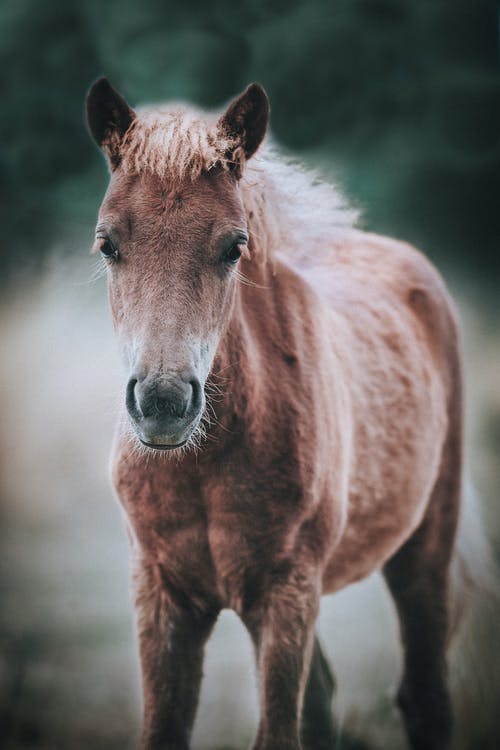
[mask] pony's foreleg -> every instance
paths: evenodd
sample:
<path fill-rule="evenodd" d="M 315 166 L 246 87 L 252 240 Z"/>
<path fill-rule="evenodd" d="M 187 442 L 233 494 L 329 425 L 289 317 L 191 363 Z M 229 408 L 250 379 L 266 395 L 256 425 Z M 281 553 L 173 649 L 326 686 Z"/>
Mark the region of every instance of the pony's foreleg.
<path fill-rule="evenodd" d="M 305 690 L 314 645 L 314 627 L 319 605 L 319 596 L 316 583 L 307 581 L 302 574 L 292 575 L 281 584 L 275 584 L 272 590 L 268 591 L 262 604 L 253 608 L 252 613 L 242 617 L 252 636 L 256 649 L 259 676 L 260 698 L 260 721 L 253 750 L 301 750 L 300 734 L 300 720 Z"/>
<path fill-rule="evenodd" d="M 141 563 L 134 572 L 137 625 L 141 663 L 144 712 L 141 750 L 188 750 L 191 732 L 197 707 L 201 678 L 204 646 L 217 616 L 216 612 L 202 613 L 190 607 L 188 602 L 178 602 L 162 581 L 158 566 Z"/>
<path fill-rule="evenodd" d="M 313 652 L 310 669 L 305 692 L 301 724 L 301 737 L 304 750 L 333 750 L 336 744 L 337 734 L 332 711 L 332 700 L 335 689 L 335 680 L 327 660 L 322 650 L 317 635 L 314 640 Z"/>

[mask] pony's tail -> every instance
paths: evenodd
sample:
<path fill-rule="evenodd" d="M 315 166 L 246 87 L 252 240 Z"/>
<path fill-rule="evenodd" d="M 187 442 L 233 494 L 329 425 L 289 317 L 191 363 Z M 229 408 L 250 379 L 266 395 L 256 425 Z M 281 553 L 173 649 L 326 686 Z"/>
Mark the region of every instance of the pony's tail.
<path fill-rule="evenodd" d="M 499 572 L 494 559 L 491 544 L 486 534 L 481 511 L 481 506 L 478 493 L 468 479 L 464 484 L 461 513 L 455 546 L 455 552 L 451 566 L 451 636 L 460 629 L 465 615 L 469 614 L 470 606 L 478 603 L 479 599 L 490 606 L 500 606 L 500 593 Z"/>
<path fill-rule="evenodd" d="M 485 737 L 500 737 L 500 717 L 498 713 L 498 699 L 500 695 L 500 675 L 496 658 L 500 651 L 500 576 L 482 518 L 480 500 L 470 481 L 465 481 L 464 486 L 461 514 L 457 535 L 454 558 L 451 567 L 451 614 L 450 675 L 454 698 L 456 723 L 458 727 L 456 748 L 478 748 Z"/>

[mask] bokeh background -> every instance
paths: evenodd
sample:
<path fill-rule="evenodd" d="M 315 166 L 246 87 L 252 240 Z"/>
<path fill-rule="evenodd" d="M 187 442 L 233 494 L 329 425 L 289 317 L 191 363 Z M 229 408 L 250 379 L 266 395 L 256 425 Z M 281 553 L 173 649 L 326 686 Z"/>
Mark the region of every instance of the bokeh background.
<path fill-rule="evenodd" d="M 496 556 L 500 547 L 500 334 L 499 330 L 500 150 L 500 87 L 497 3 L 489 0 L 227 0 L 208 2 L 187 0 L 45 0 L 5 0 L 0 6 L 0 61 L 2 72 L 2 104 L 0 116 L 0 219 L 1 223 L 0 324 L 0 504 L 0 746 L 9 750 L 36 748 L 62 750 L 135 748 L 140 714 L 137 665 L 128 592 L 127 552 L 120 514 L 107 480 L 107 459 L 122 382 L 106 306 L 105 279 L 94 280 L 90 248 L 96 212 L 107 182 L 106 168 L 85 131 L 82 103 L 90 83 L 102 73 L 134 104 L 175 99 L 188 100 L 209 108 L 220 106 L 254 79 L 265 85 L 272 103 L 272 134 L 278 144 L 339 183 L 362 215 L 361 227 L 409 240 L 425 251 L 442 271 L 456 299 L 463 322 L 467 373 L 467 447 L 471 476 L 482 498 L 481 513 Z M 339 678 L 338 713 L 342 729 L 340 748 L 397 750 L 405 745 L 392 700 L 400 665 L 393 609 L 376 577 L 324 603 L 320 631 Z M 237 618 L 225 613 L 210 645 L 194 745 L 204 750 L 245 748 L 254 732 L 257 707 L 250 645 Z M 470 630 L 452 646 L 452 677 L 459 724 L 455 747 L 482 750 L 499 747 L 500 645 L 495 606 L 482 597 L 470 601 Z"/>

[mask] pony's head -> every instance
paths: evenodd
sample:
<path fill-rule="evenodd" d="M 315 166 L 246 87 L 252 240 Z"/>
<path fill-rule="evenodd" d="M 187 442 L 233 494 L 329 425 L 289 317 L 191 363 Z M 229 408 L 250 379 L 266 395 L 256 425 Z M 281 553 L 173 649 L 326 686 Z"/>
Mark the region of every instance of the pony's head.
<path fill-rule="evenodd" d="M 239 184 L 245 161 L 258 149 L 267 129 L 269 110 L 267 96 L 261 87 L 253 83 L 218 119 L 185 108 L 133 111 L 104 78 L 94 83 L 87 97 L 87 116 L 90 132 L 109 162 L 111 180 L 99 212 L 94 249 L 102 255 L 107 265 L 112 314 L 127 371 L 126 406 L 134 430 L 143 444 L 160 449 L 176 448 L 188 441 L 200 422 L 205 406 L 204 387 L 222 334 L 229 319 L 234 298 L 236 268 L 241 255 L 247 252 L 248 230 Z"/>

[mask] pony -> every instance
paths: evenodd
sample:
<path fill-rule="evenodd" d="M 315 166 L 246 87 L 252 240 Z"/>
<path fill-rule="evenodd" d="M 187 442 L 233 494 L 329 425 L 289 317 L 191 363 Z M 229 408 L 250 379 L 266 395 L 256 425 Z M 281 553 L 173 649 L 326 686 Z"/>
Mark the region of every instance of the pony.
<path fill-rule="evenodd" d="M 104 77 L 93 84 L 87 98 L 87 126 L 109 163 L 110 183 L 100 208 L 94 249 L 107 265 L 110 306 L 127 380 L 112 458 L 112 479 L 125 514 L 130 544 L 143 693 L 142 750 L 188 750 L 198 700 L 205 644 L 222 608 L 234 609 L 248 630 L 256 650 L 261 714 L 253 750 L 320 750 L 335 747 L 336 727 L 330 708 L 335 680 L 314 631 L 320 599 L 381 568 L 396 607 L 405 657 L 398 701 L 412 750 L 446 750 L 451 742 L 452 716 L 446 673 L 446 647 L 450 630 L 449 575 L 461 496 L 462 404 L 460 339 L 456 311 L 439 273 L 423 255 L 406 243 L 356 230 L 354 215 L 332 187 L 280 157 L 264 143 L 269 121 L 269 99 L 261 86 L 253 83 L 219 115 L 180 105 L 133 110 Z"/>

